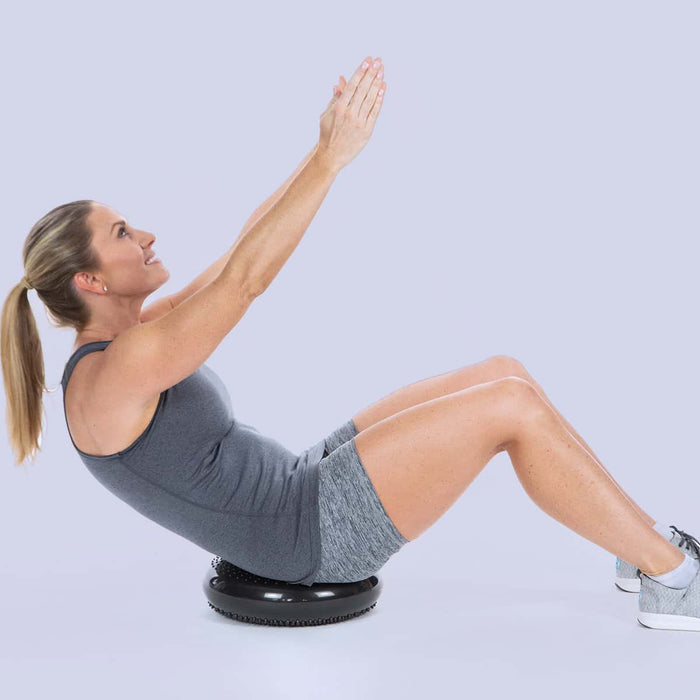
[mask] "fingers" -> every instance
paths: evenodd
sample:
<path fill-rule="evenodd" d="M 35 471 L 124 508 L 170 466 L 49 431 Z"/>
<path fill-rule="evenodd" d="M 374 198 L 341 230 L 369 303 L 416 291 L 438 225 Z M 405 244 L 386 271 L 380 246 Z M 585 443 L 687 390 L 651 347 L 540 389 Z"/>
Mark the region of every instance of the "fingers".
<path fill-rule="evenodd" d="M 347 84 L 346 80 L 345 79 L 341 74 L 340 79 L 340 84 L 334 86 L 334 95 L 340 95 L 344 89 Z"/>
<path fill-rule="evenodd" d="M 354 94 L 372 62 L 372 57 L 368 56 L 356 70 L 351 77 L 351 78 L 343 92 L 343 96 L 339 102 L 339 109 L 347 109 L 351 102 L 354 96 Z M 366 91 L 361 96 L 360 104 L 364 98 Z"/>
<path fill-rule="evenodd" d="M 359 82 L 351 98 L 348 108 L 364 121 L 374 101 L 373 95 L 370 102 L 364 107 L 364 113 L 362 113 L 363 105 L 369 98 L 369 93 L 374 83 L 381 83 L 381 77 L 377 77 L 381 73 L 383 78 L 383 67 L 380 59 L 377 59 L 366 69 Z"/>
<path fill-rule="evenodd" d="M 373 105 L 369 113 L 367 123 L 370 128 L 373 128 L 382 106 L 386 87 L 386 83 L 384 83 L 380 89 L 381 94 L 378 93 Z"/>
<path fill-rule="evenodd" d="M 367 122 L 369 114 L 376 104 L 381 105 L 383 98 L 385 84 L 383 80 L 383 67 L 380 65 L 371 84 L 364 100 L 360 108 L 359 115 L 361 123 Z M 376 119 L 377 110 L 374 119 Z"/>

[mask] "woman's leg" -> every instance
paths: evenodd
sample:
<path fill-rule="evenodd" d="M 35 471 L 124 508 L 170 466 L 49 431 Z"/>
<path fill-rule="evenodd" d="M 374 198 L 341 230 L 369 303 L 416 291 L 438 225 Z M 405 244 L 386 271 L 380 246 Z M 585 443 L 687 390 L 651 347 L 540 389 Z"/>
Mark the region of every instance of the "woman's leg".
<path fill-rule="evenodd" d="M 542 510 L 580 535 L 652 575 L 669 571 L 683 562 L 684 554 L 655 530 L 642 518 L 605 471 L 564 427 L 556 414 L 527 381 L 514 377 L 507 377 L 442 396 L 406 409 L 362 430 L 354 439 L 359 456 L 385 509 L 399 531 L 408 540 L 414 539 L 434 523 L 457 499 L 495 454 L 507 450 L 519 480 L 526 492 Z"/>
<path fill-rule="evenodd" d="M 563 426 L 608 476 L 621 493 L 638 513 L 641 518 L 652 527 L 656 520 L 646 513 L 620 486 L 582 438 L 566 420 L 546 396 L 543 390 L 518 360 L 505 355 L 498 355 L 481 362 L 413 383 L 386 396 L 357 413 L 352 419 L 359 432 L 387 417 L 414 405 L 480 384 L 509 376 L 519 377 L 528 381 L 555 414 Z"/>

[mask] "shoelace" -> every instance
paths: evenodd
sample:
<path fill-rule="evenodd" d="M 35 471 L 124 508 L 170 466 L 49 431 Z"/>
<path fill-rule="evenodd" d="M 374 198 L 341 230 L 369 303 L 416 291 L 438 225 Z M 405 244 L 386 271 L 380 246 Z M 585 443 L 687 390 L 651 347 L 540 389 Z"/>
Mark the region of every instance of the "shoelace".
<path fill-rule="evenodd" d="M 694 553 L 696 558 L 700 561 L 700 542 L 693 536 L 671 525 L 670 527 L 680 536 L 682 546 L 687 548 Z"/>

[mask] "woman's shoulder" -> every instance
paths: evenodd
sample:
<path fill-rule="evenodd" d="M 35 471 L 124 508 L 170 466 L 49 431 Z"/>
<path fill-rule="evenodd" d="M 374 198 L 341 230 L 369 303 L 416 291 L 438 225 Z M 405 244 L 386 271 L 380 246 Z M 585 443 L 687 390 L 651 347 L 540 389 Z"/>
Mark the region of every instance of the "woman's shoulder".
<path fill-rule="evenodd" d="M 158 406 L 160 395 L 150 397 L 145 401 L 122 384 L 113 380 L 111 373 L 101 373 L 105 357 L 101 351 L 85 353 L 77 359 L 68 378 L 64 395 L 66 418 L 74 445 L 81 451 L 91 456 L 108 456 L 125 449 L 143 432 L 150 422 Z M 75 342 L 71 357 L 90 342 L 99 343 L 104 341 Z"/>

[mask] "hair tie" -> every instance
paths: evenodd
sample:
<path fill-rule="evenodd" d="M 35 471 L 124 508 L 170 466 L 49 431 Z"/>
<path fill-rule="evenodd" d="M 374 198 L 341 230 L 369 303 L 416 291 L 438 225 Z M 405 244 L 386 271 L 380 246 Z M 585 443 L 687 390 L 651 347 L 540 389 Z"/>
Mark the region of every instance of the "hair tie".
<path fill-rule="evenodd" d="M 35 288 L 29 283 L 29 282 L 26 277 L 23 277 L 21 281 L 21 283 L 27 290 Z"/>

